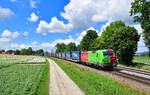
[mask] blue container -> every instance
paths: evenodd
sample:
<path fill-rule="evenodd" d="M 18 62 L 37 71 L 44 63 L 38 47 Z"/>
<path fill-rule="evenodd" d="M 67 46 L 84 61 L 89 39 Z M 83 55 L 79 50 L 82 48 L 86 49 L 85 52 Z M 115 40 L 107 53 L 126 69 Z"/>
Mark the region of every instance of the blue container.
<path fill-rule="evenodd" d="M 65 53 L 66 52 L 62 53 L 62 58 L 65 59 L 66 55 Z"/>
<path fill-rule="evenodd" d="M 58 57 L 59 57 L 59 54 L 57 53 L 53 56 Z"/>
<path fill-rule="evenodd" d="M 62 53 L 60 52 L 58 56 L 60 57 L 58 58 L 62 58 Z"/>
<path fill-rule="evenodd" d="M 72 52 L 65 52 L 66 57 L 64 58 L 68 59 L 71 59 L 72 57 Z"/>
<path fill-rule="evenodd" d="M 80 58 L 81 55 L 81 52 L 79 51 L 73 51 L 72 54 L 72 60 L 75 60 L 80 61 L 81 56 Z"/>

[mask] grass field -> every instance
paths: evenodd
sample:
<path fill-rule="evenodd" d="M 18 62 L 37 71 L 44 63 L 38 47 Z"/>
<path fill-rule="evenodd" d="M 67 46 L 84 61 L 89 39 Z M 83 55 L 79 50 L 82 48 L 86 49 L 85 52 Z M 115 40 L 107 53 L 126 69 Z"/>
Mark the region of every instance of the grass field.
<path fill-rule="evenodd" d="M 133 62 L 138 63 L 146 63 L 150 64 L 150 58 L 147 56 L 134 56 Z M 149 65 L 137 64 L 135 65 L 133 65 L 129 67 L 134 67 L 139 69 L 148 70 L 150 71 L 150 66 Z"/>
<path fill-rule="evenodd" d="M 9 57 L 1 56 L 0 59 L 0 95 L 48 95 L 49 79 L 49 63 L 44 59 L 36 58 L 23 58 Z M 31 64 L 29 65 L 17 65 L 19 64 Z M 40 64 L 38 65 L 32 65 L 32 63 L 36 64 Z M 40 65 L 41 61 L 44 65 Z"/>
<path fill-rule="evenodd" d="M 139 91 L 129 87 L 129 86 L 126 85 L 118 82 L 109 78 L 99 74 L 86 69 L 80 67 L 74 64 L 72 64 L 68 62 L 56 59 L 57 58 L 52 58 L 52 60 L 54 60 L 67 74 L 85 93 L 87 95 L 145 95 L 145 93 Z"/>
<path fill-rule="evenodd" d="M 142 63 L 150 63 L 150 58 L 147 56 L 134 56 L 133 62 Z"/>

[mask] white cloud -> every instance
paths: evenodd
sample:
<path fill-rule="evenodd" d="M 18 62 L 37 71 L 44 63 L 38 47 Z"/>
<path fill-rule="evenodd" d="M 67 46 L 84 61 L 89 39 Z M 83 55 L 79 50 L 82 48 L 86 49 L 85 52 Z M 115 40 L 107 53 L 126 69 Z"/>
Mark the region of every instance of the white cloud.
<path fill-rule="evenodd" d="M 13 40 L 14 38 L 18 38 L 19 35 L 21 35 L 17 32 L 14 32 L 12 35 Z"/>
<path fill-rule="evenodd" d="M 8 47 L 9 47 L 9 42 L 10 44 L 11 40 L 7 38 L 0 38 L 0 49 L 4 49 Z"/>
<path fill-rule="evenodd" d="M 11 41 L 10 39 L 6 38 L 0 38 L 0 44 L 5 43 L 7 43 Z"/>
<path fill-rule="evenodd" d="M 31 13 L 30 17 L 27 19 L 32 22 L 37 22 L 39 17 L 34 13 Z"/>
<path fill-rule="evenodd" d="M 10 39 L 14 39 L 18 37 L 20 34 L 17 32 L 13 32 L 13 33 L 8 30 L 4 30 L 2 34 L 2 37 L 6 37 Z"/>
<path fill-rule="evenodd" d="M 19 47 L 19 44 L 15 43 L 13 43 L 13 39 L 17 38 L 19 35 L 19 33 L 17 32 L 11 32 L 8 30 L 4 30 L 1 36 L 0 41 L 0 49 L 7 49 L 5 50 L 10 49 L 14 49 L 12 48 L 17 49 L 15 48 Z"/>
<path fill-rule="evenodd" d="M 2 34 L 3 37 L 9 37 L 13 34 L 8 30 L 4 30 Z"/>
<path fill-rule="evenodd" d="M 26 48 L 26 45 L 22 44 L 19 46 L 21 49 Z"/>
<path fill-rule="evenodd" d="M 71 30 L 84 30 L 90 27 L 95 25 L 97 23 L 102 22 L 102 23 L 106 21 L 107 22 L 118 20 L 122 20 L 127 23 L 131 23 L 132 22 L 132 18 L 129 13 L 130 9 L 130 3 L 134 0 L 84 0 L 84 2 L 81 0 L 70 0 L 70 1 L 64 8 L 64 12 L 61 13 L 61 16 L 69 22 L 67 24 L 61 21 L 60 21 L 55 17 L 54 16 L 49 24 L 47 22 L 43 21 L 41 21 L 38 28 L 37 27 L 37 32 L 40 33 L 44 34 L 52 32 L 58 32 L 65 33 L 70 31 Z M 49 25 L 53 24 L 53 26 L 52 27 Z"/>
<path fill-rule="evenodd" d="M 144 52 L 148 51 L 148 48 L 146 47 L 142 36 L 141 35 L 139 42 L 138 43 L 138 47 L 137 52 L 139 53 L 140 52 Z"/>
<path fill-rule="evenodd" d="M 72 38 L 72 35 L 67 36 L 70 38 Z"/>
<path fill-rule="evenodd" d="M 11 43 L 10 46 L 12 48 L 18 48 L 19 46 L 19 44 L 15 43 Z"/>
<path fill-rule="evenodd" d="M 142 29 L 140 24 L 135 24 L 130 26 L 136 27 L 135 28 L 138 32 L 138 34 L 141 34 L 142 33 Z"/>
<path fill-rule="evenodd" d="M 33 8 L 37 8 L 36 3 L 34 0 L 30 0 L 29 3 L 32 9 Z"/>
<path fill-rule="evenodd" d="M 74 29 L 79 29 L 81 30 L 86 29 L 90 27 L 98 22 L 111 21 L 118 20 L 122 20 L 129 23 L 132 22 L 132 18 L 129 14 L 130 7 L 130 3 L 134 0 L 84 0 L 84 2 L 81 0 L 71 0 L 69 4 L 67 6 L 66 5 L 64 9 L 65 11 L 60 15 L 63 17 L 67 20 L 68 20 L 70 24 L 72 24 Z"/>
<path fill-rule="evenodd" d="M 137 24 L 133 25 L 130 26 L 136 27 L 135 28 L 138 32 L 139 35 L 141 35 L 139 40 L 138 43 L 137 49 L 137 53 L 143 52 L 147 52 L 148 50 L 148 49 L 145 45 L 144 40 L 142 34 L 142 29 L 140 25 L 141 24 Z"/>
<path fill-rule="evenodd" d="M 45 35 L 48 33 L 67 33 L 69 31 L 71 31 L 69 30 L 73 27 L 69 24 L 64 24 L 63 21 L 59 21 L 56 17 L 54 17 L 52 18 L 50 23 L 48 23 L 44 21 L 40 21 L 40 23 L 37 29 L 36 30 L 37 33 L 41 33 Z"/>
<path fill-rule="evenodd" d="M 132 22 L 132 18 L 129 14 L 131 3 L 133 0 L 103 0 L 103 6 L 104 5 L 103 7 L 99 7 L 98 4 L 101 2 L 102 2 L 102 0 L 99 0 L 99 3 L 97 2 L 96 6 L 97 5 L 98 7 L 96 7 L 100 9 L 98 10 L 97 10 L 96 14 L 94 14 L 93 18 L 92 16 L 93 21 L 97 21 L 95 22 L 102 21 L 106 21 L 113 20 L 111 21 L 118 20 L 122 20 L 129 23 Z"/>
<path fill-rule="evenodd" d="M 37 41 L 35 41 L 31 43 L 32 48 L 33 47 L 36 47 L 37 43 Z"/>
<path fill-rule="evenodd" d="M 0 6 L 0 19 L 7 19 L 11 18 L 14 14 L 14 12 L 8 8 L 1 8 Z"/>
<path fill-rule="evenodd" d="M 50 48 L 51 44 L 50 46 L 50 43 L 46 42 L 48 43 L 42 43 L 41 46 L 45 48 Z"/>
<path fill-rule="evenodd" d="M 29 33 L 28 32 L 24 32 L 23 34 L 24 36 L 28 36 Z"/>
<path fill-rule="evenodd" d="M 82 31 L 79 35 L 78 33 L 78 37 L 74 39 L 73 40 L 72 35 L 69 35 L 68 38 L 64 39 L 59 39 L 52 41 L 54 42 L 48 43 L 50 42 L 43 43 L 42 42 L 41 47 L 48 50 L 48 51 L 53 50 L 54 52 L 56 48 L 55 47 L 57 43 L 65 43 L 66 45 L 70 43 L 71 42 L 77 43 L 76 44 L 77 46 L 86 34 L 87 30 L 93 30 L 97 31 L 98 34 L 98 30 L 97 30 L 92 27 L 90 27 L 90 28 L 84 31 Z"/>

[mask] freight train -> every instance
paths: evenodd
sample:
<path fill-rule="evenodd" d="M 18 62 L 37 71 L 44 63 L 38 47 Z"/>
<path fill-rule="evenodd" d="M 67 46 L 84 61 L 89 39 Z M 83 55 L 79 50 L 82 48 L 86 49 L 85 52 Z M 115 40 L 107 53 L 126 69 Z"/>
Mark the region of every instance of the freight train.
<path fill-rule="evenodd" d="M 114 52 L 114 50 L 110 49 L 102 49 L 104 50 L 89 51 L 78 51 L 66 52 L 62 52 L 54 54 L 51 56 L 67 60 L 75 61 L 76 62 L 85 63 L 89 65 L 93 65 L 104 68 L 112 68 L 117 66 L 116 56 Z"/>

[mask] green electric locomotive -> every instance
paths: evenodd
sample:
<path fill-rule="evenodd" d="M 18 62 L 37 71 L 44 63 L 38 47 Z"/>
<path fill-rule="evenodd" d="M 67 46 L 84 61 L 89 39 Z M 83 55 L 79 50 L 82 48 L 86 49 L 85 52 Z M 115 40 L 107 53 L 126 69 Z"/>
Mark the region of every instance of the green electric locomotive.
<path fill-rule="evenodd" d="M 108 67 L 112 68 L 117 66 L 116 57 L 116 56 L 113 50 L 111 49 L 104 49 L 104 50 L 90 51 L 88 51 L 88 64 L 95 64 L 93 65 L 104 67 L 102 68 Z"/>

